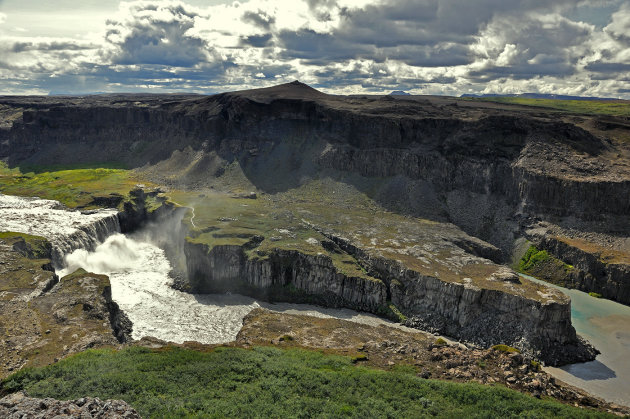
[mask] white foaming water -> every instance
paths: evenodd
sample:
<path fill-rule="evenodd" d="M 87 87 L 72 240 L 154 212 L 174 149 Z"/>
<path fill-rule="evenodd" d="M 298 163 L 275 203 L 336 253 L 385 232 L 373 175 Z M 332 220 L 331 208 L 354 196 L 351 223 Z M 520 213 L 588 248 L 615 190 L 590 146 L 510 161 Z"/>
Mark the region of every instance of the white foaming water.
<path fill-rule="evenodd" d="M 57 201 L 35 198 L 27 198 L 0 194 L 0 231 L 10 231 L 42 236 L 50 240 L 53 246 L 53 262 L 57 267 L 61 267 L 63 255 L 76 249 L 81 248 L 92 249 L 109 235 L 114 232 L 120 231 L 116 209 L 112 209 L 84 212 L 67 210 Z"/>
<path fill-rule="evenodd" d="M 253 308 L 258 306 L 255 302 L 240 296 L 198 296 L 181 292 L 170 287 L 172 281 L 169 277 L 170 265 L 163 250 L 147 242 L 141 242 L 121 234 L 116 234 L 109 237 L 92 252 L 80 249 L 66 256 L 67 268 L 60 272 L 60 277 L 81 268 L 94 273 L 109 275 L 112 287 L 112 296 L 133 323 L 132 338 L 137 339 L 148 336 L 180 343 L 186 341 L 198 341 L 204 343 L 217 343 L 233 340 L 241 326 L 243 317 Z"/>

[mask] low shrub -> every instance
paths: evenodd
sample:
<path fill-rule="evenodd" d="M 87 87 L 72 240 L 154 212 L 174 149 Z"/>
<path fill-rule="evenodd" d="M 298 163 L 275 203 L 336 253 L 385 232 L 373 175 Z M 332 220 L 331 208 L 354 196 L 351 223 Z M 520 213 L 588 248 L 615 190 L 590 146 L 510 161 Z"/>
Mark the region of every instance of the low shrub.
<path fill-rule="evenodd" d="M 492 346 L 492 349 L 498 351 L 506 353 L 521 353 L 519 352 L 521 351 L 516 348 L 504 344 L 500 344 Z"/>
<path fill-rule="evenodd" d="M 434 343 L 435 346 L 448 346 L 448 342 L 444 339 L 440 337 L 441 338 L 437 338 Z"/>
<path fill-rule="evenodd" d="M 34 397 L 51 397 L 68 400 L 89 396 L 104 399 L 121 399 L 127 401 L 144 417 L 402 417 L 609 417 L 606 413 L 576 408 L 548 400 L 542 400 L 499 386 L 485 386 L 475 383 L 464 384 L 419 378 L 414 368 L 393 368 L 390 372 L 353 365 L 352 358 L 293 348 L 257 347 L 250 350 L 230 347 L 219 347 L 207 352 L 171 347 L 156 349 L 132 347 L 121 350 L 89 350 L 43 368 L 25 369 L 2 381 L 2 392 L 24 390 Z"/>

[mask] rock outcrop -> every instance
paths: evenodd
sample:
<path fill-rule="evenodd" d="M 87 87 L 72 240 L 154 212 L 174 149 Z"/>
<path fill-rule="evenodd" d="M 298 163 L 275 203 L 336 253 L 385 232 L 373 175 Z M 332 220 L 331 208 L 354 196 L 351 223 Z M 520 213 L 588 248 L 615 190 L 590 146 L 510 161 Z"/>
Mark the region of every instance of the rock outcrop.
<path fill-rule="evenodd" d="M 2 233 L 0 238 L 0 328 L 7 336 L 0 343 L 0 378 L 24 366 L 37 366 L 46 365 L 69 354 L 100 346 L 115 346 L 130 339 L 132 324 L 111 297 L 111 289 L 108 277 L 89 273 L 80 270 L 60 281 L 50 266 L 50 245 L 45 239 L 16 233 Z M 35 257 L 25 257 L 21 251 L 13 250 L 16 245 L 20 249 L 24 249 L 25 237 L 29 238 L 26 242 L 29 249 L 26 253 Z M 42 249 L 48 249 L 48 254 L 41 254 Z"/>
<path fill-rule="evenodd" d="M 318 304 L 331 307 L 345 307 L 365 311 L 378 313 L 386 308 L 387 288 L 383 282 L 375 278 L 346 276 L 335 268 L 329 256 L 323 255 L 310 255 L 295 251 L 277 249 L 263 258 L 249 258 L 241 246 L 216 246 L 209 250 L 207 246 L 186 242 L 185 247 L 189 282 L 193 292 L 209 293 L 231 291 L 253 296 L 270 301 L 283 301 Z"/>
<path fill-rule="evenodd" d="M 32 398 L 22 391 L 0 398 L 0 416 L 7 419 L 32 418 L 75 418 L 116 419 L 120 418 L 131 419 L 139 419 L 140 415 L 129 405 L 125 402 L 120 400 L 101 400 L 97 398 L 87 397 L 74 400 L 64 401 L 48 398 Z"/>
<path fill-rule="evenodd" d="M 594 292 L 605 298 L 625 304 L 630 306 L 630 259 L 626 252 L 599 247 L 590 242 L 578 239 L 563 238 L 551 235 L 529 235 L 530 240 L 540 249 L 546 250 L 571 267 L 563 273 L 563 277 L 554 282 L 566 287 L 578 289 L 587 292 Z"/>

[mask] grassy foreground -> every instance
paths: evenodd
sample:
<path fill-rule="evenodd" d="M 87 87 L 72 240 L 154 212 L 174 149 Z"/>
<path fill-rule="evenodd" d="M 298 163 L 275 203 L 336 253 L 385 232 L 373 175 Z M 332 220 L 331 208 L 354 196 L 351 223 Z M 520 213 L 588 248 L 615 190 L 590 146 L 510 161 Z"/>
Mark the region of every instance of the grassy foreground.
<path fill-rule="evenodd" d="M 551 401 L 538 399 L 501 387 L 492 387 L 475 384 L 462 384 L 420 379 L 410 367 L 389 372 L 354 366 L 349 358 L 298 349 L 283 350 L 271 347 L 258 347 L 251 350 L 222 347 L 206 352 L 170 347 L 158 350 L 134 347 L 120 351 L 106 350 L 90 350 L 44 368 L 22 370 L 2 382 L 3 391 L 25 390 L 32 396 L 71 399 L 87 396 L 126 400 L 145 417 L 181 417 L 200 416 L 209 417 L 421 417 L 426 416 L 451 417 L 606 417 L 603 413 L 582 410 Z"/>

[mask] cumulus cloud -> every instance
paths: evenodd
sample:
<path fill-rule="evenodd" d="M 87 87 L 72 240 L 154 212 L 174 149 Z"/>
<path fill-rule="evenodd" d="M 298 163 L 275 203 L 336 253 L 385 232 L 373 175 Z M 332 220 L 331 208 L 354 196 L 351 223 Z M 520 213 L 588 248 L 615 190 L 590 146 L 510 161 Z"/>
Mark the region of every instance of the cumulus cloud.
<path fill-rule="evenodd" d="M 624 3 L 618 11 L 612 14 L 610 24 L 605 27 L 604 31 L 614 39 L 627 45 L 630 45 L 630 4 Z"/>
<path fill-rule="evenodd" d="M 324 90 L 343 93 L 378 92 L 402 89 L 417 93 L 446 94 L 538 91 L 568 94 L 617 95 L 628 97 L 630 52 L 630 6 L 617 0 L 586 2 L 579 0 L 527 0 L 517 1 L 495 0 L 396 0 L 250 0 L 197 8 L 182 0 L 140 0 L 121 2 L 117 13 L 105 21 L 104 32 L 54 38 L 39 34 L 0 31 L 0 86 L 13 89 L 21 83 L 30 90 L 105 91 L 145 90 L 210 92 L 262 86 L 299 79 Z M 586 8 L 591 16 L 600 12 L 592 22 L 576 17 Z M 0 13 L 0 23 L 8 17 Z"/>
<path fill-rule="evenodd" d="M 211 60 L 212 49 L 205 40 L 190 31 L 195 25 L 195 19 L 200 15 L 184 4 L 180 3 L 142 1 L 124 4 L 121 11 L 122 19 L 108 21 L 108 28 L 105 38 L 112 48 L 110 59 L 115 64 L 157 64 L 181 67 L 190 67 Z"/>
<path fill-rule="evenodd" d="M 480 33 L 476 43 L 471 47 L 479 67 L 470 72 L 470 76 L 482 81 L 500 77 L 529 78 L 548 75 L 567 76 L 576 72 L 578 61 L 586 51 L 585 43 L 590 37 L 594 29 L 592 25 L 572 21 L 558 14 L 529 13 L 521 16 L 502 16 L 494 18 Z"/>

